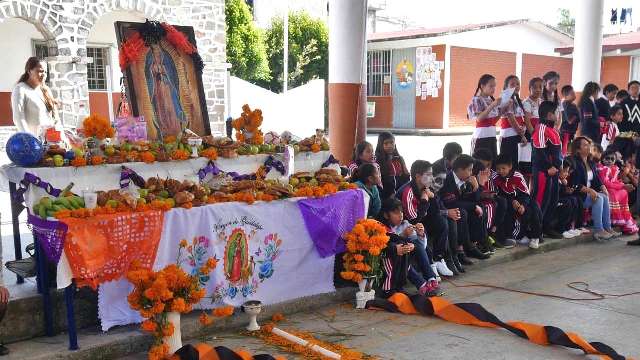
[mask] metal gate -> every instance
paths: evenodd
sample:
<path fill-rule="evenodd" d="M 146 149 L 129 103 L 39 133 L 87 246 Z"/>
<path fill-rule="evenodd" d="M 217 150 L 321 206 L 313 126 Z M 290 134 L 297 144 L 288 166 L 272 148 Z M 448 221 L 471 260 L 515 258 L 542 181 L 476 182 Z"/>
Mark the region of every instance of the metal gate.
<path fill-rule="evenodd" d="M 406 49 L 394 49 L 392 52 L 392 60 L 391 77 L 393 89 L 392 93 L 393 101 L 393 128 L 415 128 L 415 91 L 415 48 L 408 48 Z"/>

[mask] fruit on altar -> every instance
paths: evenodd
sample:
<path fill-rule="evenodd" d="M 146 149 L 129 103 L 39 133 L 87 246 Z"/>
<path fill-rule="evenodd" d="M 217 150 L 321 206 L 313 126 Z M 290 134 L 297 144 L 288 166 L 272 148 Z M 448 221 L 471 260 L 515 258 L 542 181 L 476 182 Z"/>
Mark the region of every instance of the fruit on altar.
<path fill-rule="evenodd" d="M 202 139 L 204 143 L 215 148 L 217 152 L 218 156 L 225 158 L 234 158 L 238 156 L 238 152 L 237 151 L 241 145 L 241 144 L 230 139 L 226 137 L 220 137 L 206 136 Z"/>
<path fill-rule="evenodd" d="M 194 201 L 195 197 L 192 193 L 185 191 L 181 191 L 176 194 L 175 195 L 174 200 L 175 198 L 175 203 L 179 206 L 188 202 Z"/>
<path fill-rule="evenodd" d="M 260 152 L 260 148 L 257 146 L 253 145 L 249 147 L 249 153 L 252 155 L 258 154 Z"/>
<path fill-rule="evenodd" d="M 72 151 L 74 150 L 70 150 L 65 152 L 64 159 L 68 160 L 72 160 L 76 158 L 76 152 Z"/>
<path fill-rule="evenodd" d="M 324 151 L 329 151 L 330 149 L 330 147 L 328 143 L 322 143 L 321 146 L 321 150 Z"/>
<path fill-rule="evenodd" d="M 292 177 L 289 180 L 289 184 L 295 187 L 296 186 L 300 183 L 300 180 L 298 178 Z"/>
<path fill-rule="evenodd" d="M 106 156 L 110 156 L 114 155 L 116 150 L 114 146 L 113 145 L 109 145 L 104 148 L 104 153 Z"/>
<path fill-rule="evenodd" d="M 54 166 L 59 167 L 63 166 L 64 164 L 64 157 L 61 155 L 57 154 L 53 156 L 53 158 Z"/>
<path fill-rule="evenodd" d="M 74 148 L 73 150 L 75 154 L 76 157 L 84 157 L 85 155 L 84 150 L 80 148 Z"/>

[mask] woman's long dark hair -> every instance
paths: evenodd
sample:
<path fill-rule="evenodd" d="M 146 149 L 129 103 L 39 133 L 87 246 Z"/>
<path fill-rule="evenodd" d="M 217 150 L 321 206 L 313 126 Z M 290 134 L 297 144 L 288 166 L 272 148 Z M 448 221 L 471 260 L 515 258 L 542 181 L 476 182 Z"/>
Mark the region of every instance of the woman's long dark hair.
<path fill-rule="evenodd" d="M 590 98 L 593 96 L 593 97 L 597 96 L 598 92 L 599 92 L 600 88 L 599 84 L 595 82 L 587 82 L 584 87 L 581 95 L 580 104 L 584 104 L 588 102 L 591 102 Z"/>
<path fill-rule="evenodd" d="M 523 105 L 518 93 L 514 92 L 512 98 L 515 102 L 521 109 L 523 112 L 524 110 Z M 515 75 L 510 75 L 505 78 L 505 79 L 503 87 L 503 90 L 506 90 L 510 81 L 513 79 L 517 79 L 519 82 L 519 78 Z"/>
<path fill-rule="evenodd" d="M 477 87 L 474 93 L 474 96 L 478 96 L 478 92 L 480 91 L 481 87 L 485 85 L 491 81 L 491 80 L 495 80 L 494 76 L 490 74 L 483 74 L 478 81 Z M 492 100 L 494 100 L 494 96 L 490 96 Z"/>
<path fill-rule="evenodd" d="M 551 80 L 555 78 L 560 79 L 560 75 L 556 72 L 554 71 L 550 71 L 546 73 L 545 73 L 542 79 L 544 83 L 543 86 L 543 91 L 542 96 L 543 100 L 550 101 L 554 102 L 557 106 L 559 103 L 559 99 L 557 87 L 556 88 L 553 94 L 553 99 L 549 99 L 550 94 L 547 93 L 546 87 L 546 83 Z"/>
<path fill-rule="evenodd" d="M 581 156 L 577 153 L 579 152 L 582 141 L 586 141 L 587 143 L 592 144 L 592 140 L 587 137 L 583 136 L 579 136 L 574 139 L 571 144 L 571 154 L 577 158 Z M 589 153 L 588 158 L 590 161 L 591 156 Z"/>
<path fill-rule="evenodd" d="M 391 139 L 395 141 L 395 137 L 389 132 L 383 132 L 379 134 L 378 140 L 375 151 L 376 160 L 380 166 L 382 172 L 386 175 L 389 171 L 390 161 L 391 160 L 384 150 L 384 141 Z M 397 150 L 397 147 L 395 147 L 391 158 L 400 157 L 400 155 Z"/>
<path fill-rule="evenodd" d="M 37 57 L 30 57 L 27 61 L 25 65 L 25 69 L 24 73 L 20 77 L 17 83 L 27 83 L 30 77 L 29 72 L 42 64 L 45 61 Z M 47 86 L 43 83 L 41 86 L 41 90 L 43 94 L 45 104 L 47 111 L 53 114 L 54 112 L 55 103 L 51 95 Z"/>
<path fill-rule="evenodd" d="M 360 157 L 366 148 L 367 146 L 371 146 L 373 148 L 371 144 L 370 143 L 366 141 L 362 141 L 355 146 L 354 151 L 352 157 L 352 161 L 358 165 L 360 165 L 361 164 Z"/>

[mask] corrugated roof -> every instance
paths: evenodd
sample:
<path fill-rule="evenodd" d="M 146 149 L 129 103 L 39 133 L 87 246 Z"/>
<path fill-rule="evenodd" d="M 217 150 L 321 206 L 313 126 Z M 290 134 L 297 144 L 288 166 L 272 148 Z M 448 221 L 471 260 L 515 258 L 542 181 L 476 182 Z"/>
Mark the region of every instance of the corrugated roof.
<path fill-rule="evenodd" d="M 617 50 L 621 50 L 626 51 L 631 50 L 640 49 L 640 32 L 633 32 L 629 33 L 621 34 L 617 35 L 607 36 L 603 38 L 602 47 L 602 52 L 608 52 Z M 556 48 L 555 51 L 563 55 L 573 53 L 573 46 L 564 47 Z"/>
<path fill-rule="evenodd" d="M 526 24 L 532 21 L 528 19 L 516 19 L 518 20 L 513 20 L 493 22 L 474 24 L 461 25 L 433 28 L 425 28 L 411 29 L 400 31 L 389 32 L 371 33 L 367 35 L 367 40 L 371 42 L 394 40 L 410 39 L 417 38 L 434 37 L 484 29 L 510 25 L 517 24 Z M 563 33 L 559 30 L 550 26 L 545 26 L 564 35 L 568 35 Z"/>

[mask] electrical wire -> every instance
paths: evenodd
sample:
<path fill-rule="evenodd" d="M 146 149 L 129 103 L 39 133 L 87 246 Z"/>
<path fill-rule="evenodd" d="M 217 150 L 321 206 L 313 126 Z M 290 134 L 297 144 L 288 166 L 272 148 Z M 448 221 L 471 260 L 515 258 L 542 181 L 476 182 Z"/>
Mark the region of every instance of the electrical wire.
<path fill-rule="evenodd" d="M 522 290 L 518 290 L 496 285 L 479 283 L 469 281 L 465 281 L 465 284 L 460 284 L 448 279 L 444 280 L 457 288 L 470 288 L 474 287 L 483 288 L 487 288 L 535 296 L 573 301 L 596 301 L 611 298 L 620 298 L 635 295 L 640 295 L 640 291 L 631 292 L 619 294 L 614 294 L 602 293 L 591 289 L 589 283 L 582 281 L 576 281 L 565 284 L 566 286 L 575 291 L 592 295 L 594 297 L 573 297 Z"/>

